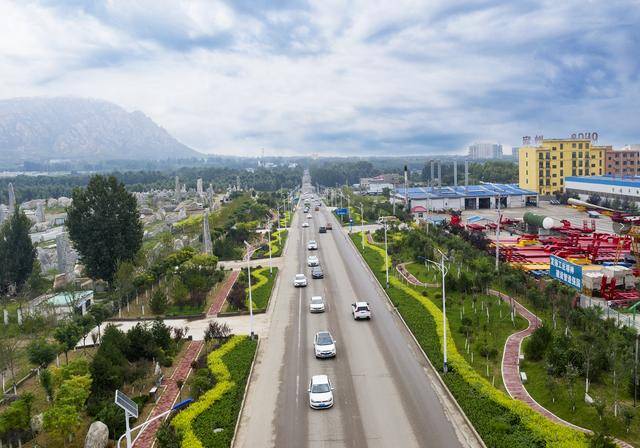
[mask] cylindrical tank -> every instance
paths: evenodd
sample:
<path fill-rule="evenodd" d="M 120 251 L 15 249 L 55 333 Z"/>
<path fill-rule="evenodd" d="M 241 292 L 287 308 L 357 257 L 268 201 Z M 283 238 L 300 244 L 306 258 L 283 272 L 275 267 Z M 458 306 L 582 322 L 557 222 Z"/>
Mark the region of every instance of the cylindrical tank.
<path fill-rule="evenodd" d="M 537 227 L 541 227 L 548 230 L 554 227 L 556 223 L 553 218 L 540 215 L 530 212 L 526 212 L 523 217 L 524 221 L 528 224 L 533 225 Z"/>

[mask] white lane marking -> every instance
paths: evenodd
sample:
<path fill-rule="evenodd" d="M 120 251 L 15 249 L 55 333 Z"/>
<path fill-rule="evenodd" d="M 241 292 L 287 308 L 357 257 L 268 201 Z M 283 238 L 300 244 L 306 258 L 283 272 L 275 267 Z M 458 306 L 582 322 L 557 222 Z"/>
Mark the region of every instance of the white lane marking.
<path fill-rule="evenodd" d="M 296 377 L 296 407 L 298 407 L 300 391 L 299 383 L 300 377 L 298 374 Z"/>
<path fill-rule="evenodd" d="M 301 346 L 301 324 L 302 304 L 302 289 L 303 288 L 299 289 L 299 298 L 298 319 L 298 352 L 300 352 Z"/>

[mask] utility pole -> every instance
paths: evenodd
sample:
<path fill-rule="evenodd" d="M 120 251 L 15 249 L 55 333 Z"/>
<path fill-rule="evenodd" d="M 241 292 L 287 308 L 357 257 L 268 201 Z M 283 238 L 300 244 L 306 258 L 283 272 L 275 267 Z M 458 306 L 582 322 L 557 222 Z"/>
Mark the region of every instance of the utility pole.
<path fill-rule="evenodd" d="M 252 295 L 251 278 L 250 259 L 249 252 L 251 245 L 246 241 L 243 242 L 247 247 L 247 266 L 248 278 L 249 300 L 250 326 L 250 338 L 252 339 L 254 338 L 253 323 L 253 318 Z"/>
<path fill-rule="evenodd" d="M 497 196 L 498 204 L 498 219 L 496 231 L 495 254 L 496 259 L 495 260 L 495 270 L 499 272 L 499 248 L 500 244 L 499 242 L 501 222 L 501 199 L 500 195 Z"/>
<path fill-rule="evenodd" d="M 424 259 L 433 265 L 441 272 L 442 290 L 442 302 L 443 324 L 443 372 L 447 373 L 448 369 L 447 354 L 447 336 L 446 313 L 446 296 L 445 279 L 449 268 L 445 264 L 445 259 L 447 258 L 442 251 L 437 249 L 441 256 L 440 262 L 432 261 L 434 260 Z"/>
<path fill-rule="evenodd" d="M 270 232 L 271 224 L 272 223 L 268 222 L 268 226 L 267 230 L 268 234 L 268 238 L 269 256 L 269 269 L 270 275 L 272 272 L 272 254 L 271 239 Z"/>
<path fill-rule="evenodd" d="M 636 335 L 635 348 L 634 373 L 634 407 L 636 407 L 637 401 L 637 393 L 638 379 L 637 375 L 638 357 L 638 348 L 639 336 L 638 334 Z"/>
<path fill-rule="evenodd" d="M 362 246 L 363 251 L 364 249 L 365 238 L 364 235 L 364 221 L 363 208 L 363 204 L 361 203 L 360 202 L 361 221 L 361 228 Z"/>

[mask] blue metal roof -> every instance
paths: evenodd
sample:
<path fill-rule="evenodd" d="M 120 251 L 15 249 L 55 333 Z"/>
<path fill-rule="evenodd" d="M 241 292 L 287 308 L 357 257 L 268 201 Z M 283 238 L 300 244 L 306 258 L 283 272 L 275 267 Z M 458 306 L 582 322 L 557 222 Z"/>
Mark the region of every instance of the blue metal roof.
<path fill-rule="evenodd" d="M 636 176 L 623 177 L 603 176 L 569 176 L 565 178 L 565 182 L 575 182 L 597 184 L 625 187 L 640 188 L 640 177 Z"/>
<path fill-rule="evenodd" d="M 452 198 L 475 197 L 515 196 L 528 195 L 534 196 L 538 193 L 528 190 L 522 189 L 516 184 L 504 184 L 487 183 L 479 185 L 471 185 L 467 187 L 462 186 L 424 187 L 415 187 L 407 188 L 407 196 L 411 199 L 429 199 Z M 405 198 L 405 188 L 396 188 L 396 195 Z"/>

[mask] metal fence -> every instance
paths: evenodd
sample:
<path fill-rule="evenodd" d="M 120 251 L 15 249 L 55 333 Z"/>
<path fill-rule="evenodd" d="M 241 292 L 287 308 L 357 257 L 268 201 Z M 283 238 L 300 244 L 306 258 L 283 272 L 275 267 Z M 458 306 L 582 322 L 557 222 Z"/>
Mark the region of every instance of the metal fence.
<path fill-rule="evenodd" d="M 597 307 L 602 310 L 601 319 L 613 319 L 618 326 L 626 326 L 634 329 L 638 332 L 640 332 L 640 316 L 636 317 L 636 313 L 631 314 L 629 313 L 622 313 L 613 308 L 604 300 L 591 297 L 581 294 L 579 304 L 581 308 L 593 307 Z"/>

